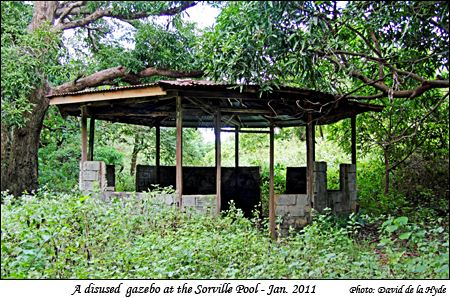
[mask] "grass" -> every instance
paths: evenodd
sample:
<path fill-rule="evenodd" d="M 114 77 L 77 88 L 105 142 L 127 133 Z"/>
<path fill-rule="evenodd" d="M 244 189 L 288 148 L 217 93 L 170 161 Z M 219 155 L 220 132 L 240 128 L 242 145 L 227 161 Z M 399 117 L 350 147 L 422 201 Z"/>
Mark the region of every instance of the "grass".
<path fill-rule="evenodd" d="M 231 278 L 260 279 L 264 278 L 321 279 L 355 278 L 359 279 L 396 278 L 448 278 L 448 229 L 436 226 L 427 230 L 404 219 L 355 215 L 346 219 L 339 219 L 329 215 L 318 215 L 312 224 L 301 231 L 292 231 L 289 237 L 273 241 L 269 238 L 265 221 L 245 219 L 240 210 L 233 209 L 216 218 L 199 214 L 186 214 L 158 203 L 153 193 L 147 195 L 143 200 L 129 199 L 107 203 L 93 197 L 76 194 L 60 194 L 43 190 L 33 195 L 17 198 L 2 193 L 1 226 L 1 277 L 5 279 L 56 278 L 96 279 L 151 278 L 213 278 L 224 279 Z M 367 236 L 366 230 L 376 230 Z"/>

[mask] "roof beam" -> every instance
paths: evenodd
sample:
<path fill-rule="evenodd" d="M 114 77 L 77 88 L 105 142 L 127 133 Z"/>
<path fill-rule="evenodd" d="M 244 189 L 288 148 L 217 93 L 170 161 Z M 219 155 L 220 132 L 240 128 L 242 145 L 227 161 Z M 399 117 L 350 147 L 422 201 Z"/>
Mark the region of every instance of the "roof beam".
<path fill-rule="evenodd" d="M 83 94 L 71 94 L 56 96 L 50 99 L 50 105 L 57 105 L 78 103 L 87 102 L 102 101 L 119 99 L 144 97 L 159 96 L 166 95 L 167 93 L 161 87 L 157 86 L 151 86 L 149 87 L 134 89 L 108 90 L 104 90 L 104 92 L 90 92 Z"/>
<path fill-rule="evenodd" d="M 239 133 L 255 133 L 266 134 L 271 132 L 266 130 L 261 131 L 247 130 L 239 129 L 241 130 L 229 129 L 221 129 L 221 132 L 230 133 L 236 133 L 236 130 Z"/>

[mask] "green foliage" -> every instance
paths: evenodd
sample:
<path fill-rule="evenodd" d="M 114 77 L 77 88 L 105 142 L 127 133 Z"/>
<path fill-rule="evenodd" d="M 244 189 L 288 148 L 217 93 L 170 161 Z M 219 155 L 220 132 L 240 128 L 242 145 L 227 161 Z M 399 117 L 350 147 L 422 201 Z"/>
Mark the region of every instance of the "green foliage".
<path fill-rule="evenodd" d="M 394 268 L 403 274 L 409 272 L 418 276 L 425 271 L 433 272 L 439 276 L 443 273 L 448 272 L 449 268 L 448 257 L 449 257 L 448 248 L 449 238 L 444 228 L 440 226 L 442 219 L 438 219 L 438 228 L 425 229 L 416 224 L 408 222 L 408 217 L 404 217 L 395 218 L 391 217 L 384 221 L 380 227 L 381 235 L 378 247 L 381 249 L 388 266 Z M 437 252 L 446 252 L 441 255 Z M 413 256 L 421 256 L 417 259 Z"/>
<path fill-rule="evenodd" d="M 97 148 L 95 148 L 95 160 L 105 162 L 105 164 L 110 165 L 114 165 L 119 167 L 123 167 L 123 162 L 124 154 L 116 149 L 112 147 L 108 147 L 100 146 Z"/>
<path fill-rule="evenodd" d="M 116 171 L 116 181 L 115 190 L 119 192 L 131 192 L 135 191 L 136 187 L 135 180 L 135 176 L 132 176 L 128 173 L 119 169 L 119 171 Z"/>
<path fill-rule="evenodd" d="M 396 201 L 392 202 L 391 199 L 383 194 L 383 164 L 376 159 L 372 160 L 358 162 L 357 174 L 358 200 L 361 207 L 368 213 L 376 215 L 394 213 L 397 211 L 396 206 L 397 206 Z"/>
<path fill-rule="evenodd" d="M 66 191 L 78 187 L 79 166 L 79 162 L 81 158 L 80 143 L 72 140 L 59 146 L 55 143 L 51 143 L 40 149 L 38 154 L 39 160 L 39 184 L 42 186 L 47 185 L 52 188 L 53 191 Z"/>
<path fill-rule="evenodd" d="M 143 67 L 155 67 L 163 69 L 186 70 L 198 69 L 200 66 L 194 48 L 197 43 L 197 39 L 195 27 L 193 23 L 184 23 L 177 17 L 173 20 L 174 26 L 173 30 L 168 30 L 160 25 L 152 24 L 147 24 L 139 26 L 135 36 L 135 48 L 133 54 L 138 60 L 143 62 Z"/>
<path fill-rule="evenodd" d="M 438 217 L 448 215 L 448 119 L 448 100 L 438 92 L 429 92 L 418 100 L 395 101 L 390 97 L 374 102 L 387 106 L 382 113 L 358 115 L 358 155 L 358 193 L 361 210 L 368 215 L 354 214 L 347 218 L 336 218 L 329 214 L 317 216 L 313 223 L 300 232 L 291 231 L 290 237 L 273 242 L 267 238 L 267 230 L 255 228 L 255 223 L 242 217 L 242 212 L 233 209 L 217 218 L 185 213 L 158 205 L 151 193 L 142 201 L 132 199 L 107 203 L 90 196 L 56 194 L 44 189 L 34 195 L 17 198 L 2 193 L 2 278 L 448 278 L 448 223 Z M 361 95 L 371 94 L 359 81 L 347 77 L 355 69 L 372 78 L 379 70 L 376 63 L 356 55 L 347 56 L 347 65 L 337 67 L 331 58 L 336 50 L 367 54 L 374 51 L 361 36 L 371 39 L 372 30 L 380 43 L 384 59 L 409 75 L 396 74 L 388 67 L 384 67 L 385 83 L 395 90 L 417 87 L 410 72 L 432 80 L 437 74 L 448 79 L 448 29 L 448 6 L 442 2 L 350 2 L 341 7 L 326 1 L 292 2 L 258 2 L 226 2 L 215 28 L 205 34 L 200 43 L 196 28 L 175 15 L 165 27 L 153 19 L 131 22 L 134 28 L 117 34 L 123 26 L 114 21 L 99 20 L 85 28 L 77 28 L 73 37 L 75 55 L 67 56 L 56 32 L 52 32 L 49 23 L 32 32 L 26 30 L 32 15 L 32 5 L 27 2 L 2 2 L 2 95 L 2 122 L 11 127 L 22 127 L 33 104 L 29 95 L 47 81 L 57 85 L 108 67 L 123 65 L 133 72 L 139 72 L 144 66 L 180 70 L 204 68 L 210 77 L 221 80 L 262 83 L 266 92 L 281 83 L 341 93 L 361 87 Z M 79 123 L 70 119 L 63 120 L 55 108 L 50 108 L 44 121 L 39 150 L 39 182 L 57 192 L 77 189 L 80 155 Z M 134 178 L 129 174 L 127 162 L 136 149 L 137 163 L 153 164 L 155 155 L 154 128 L 97 123 L 95 159 L 116 165 L 116 189 L 120 191 L 134 190 Z M 328 167 L 328 189 L 339 188 L 338 164 L 349 160 L 350 132 L 348 120 L 321 129 L 332 142 L 317 137 L 317 160 L 326 160 Z M 304 128 L 286 128 L 276 135 L 275 193 L 283 193 L 285 186 L 285 170 L 287 166 L 305 166 Z M 241 135 L 240 164 L 261 166 L 261 189 L 264 215 L 268 214 L 268 136 L 261 134 Z M 198 130 L 185 129 L 183 146 L 185 165 L 211 165 L 214 161 L 214 144 L 203 144 Z M 88 2 L 85 11 L 90 14 L 100 7 L 112 6 L 115 12 L 124 16 L 141 11 L 157 14 L 179 2 L 104 2 Z M 161 164 L 173 165 L 175 157 L 175 130 L 161 129 Z M 387 154 L 395 191 L 386 195 L 382 194 L 385 165 L 378 160 L 381 152 Z M 223 165 L 234 165 L 234 143 L 223 142 Z M 377 235 L 364 237 L 375 229 Z"/>
<path fill-rule="evenodd" d="M 27 118 L 26 114 L 30 112 L 34 104 L 39 104 L 28 100 L 32 93 L 37 87 L 42 87 L 47 77 L 54 75 L 61 70 L 57 60 L 60 54 L 59 41 L 59 36 L 50 30 L 50 25 L 45 25 L 36 30 L 30 31 L 26 28 L 31 17 L 31 6 L 22 2 L 4 2 L 1 7 L 2 11 L 1 58 L 1 83 L 2 87 L 1 98 L 1 118 L 5 125 L 21 127 L 25 124 Z"/>
<path fill-rule="evenodd" d="M 144 13 L 154 17 L 138 19 L 131 18 L 127 21 L 129 25 L 125 27 L 123 23 L 114 19 L 107 21 L 101 19 L 89 25 L 89 29 L 85 27 L 77 28 L 70 39 L 64 42 L 74 48 L 75 55 L 70 56 L 68 64 L 73 67 L 70 78 L 71 81 L 78 75 L 84 76 L 108 68 L 118 66 L 124 66 L 132 73 L 138 73 L 147 68 L 152 67 L 169 70 L 187 70 L 200 69 L 195 48 L 198 42 L 198 32 L 194 23 L 183 21 L 180 14 L 172 16 L 166 20 L 157 17 L 160 12 L 180 5 L 179 1 L 134 2 L 126 1 L 117 1 L 107 2 L 90 2 L 88 6 L 92 12 L 97 8 L 105 8 L 111 5 L 115 14 L 120 15 L 119 19 L 123 20 L 124 16 Z M 157 76 L 143 78 L 141 82 L 145 83 L 168 78 Z M 114 82 L 120 85 L 127 84 L 118 79 Z"/>
<path fill-rule="evenodd" d="M 366 113 L 357 116 L 357 132 L 358 148 L 363 156 L 376 150 L 380 151 L 380 153 L 387 153 L 391 164 L 401 163 L 403 159 L 408 157 L 419 147 L 426 152 L 432 153 L 434 155 L 444 155 L 448 153 L 448 116 L 448 101 L 442 93 L 437 92 L 426 97 L 422 97 L 421 100 L 413 101 L 380 100 L 378 103 L 386 106 L 381 113 Z M 330 126 L 330 139 L 336 140 L 346 152 L 350 152 L 350 120 L 348 119 Z"/>
<path fill-rule="evenodd" d="M 74 188 L 78 186 L 79 166 L 79 162 L 81 158 L 80 138 L 80 126 L 77 119 L 71 118 L 63 119 L 56 107 L 53 106 L 48 109 L 43 122 L 43 128 L 41 132 L 38 154 L 39 173 L 38 177 L 40 186 L 50 185 L 53 191 L 66 191 Z"/>
<path fill-rule="evenodd" d="M 200 50 L 207 74 L 216 79 L 227 79 L 232 82 L 258 83 L 263 85 L 263 90 L 269 90 L 283 84 L 310 88 L 342 94 L 356 90 L 361 95 L 373 94 L 371 84 L 360 79 L 364 75 L 374 81 L 379 79 L 393 90 L 406 90 L 417 87 L 420 82 L 411 73 L 427 79 L 435 79 L 437 73 L 448 80 L 448 6 L 444 1 L 420 2 L 397 1 L 382 4 L 372 1 L 344 2 L 320 1 L 231 1 L 226 3 L 217 19 L 217 25 L 204 35 Z M 380 66 L 382 71 L 377 77 Z"/>
<path fill-rule="evenodd" d="M 155 164 L 156 144 L 155 128 L 135 125 L 128 125 L 117 123 L 110 123 L 102 122 L 97 129 L 102 131 L 102 134 L 96 138 L 97 144 L 106 147 L 115 147 L 124 149 L 128 155 L 135 150 L 140 157 L 138 161 L 148 164 Z M 185 165 L 194 165 L 201 160 L 205 153 L 205 151 L 211 149 L 207 146 L 204 146 L 200 132 L 195 129 L 187 128 L 183 130 L 183 149 L 185 153 L 183 161 Z M 176 134 L 176 130 L 172 128 L 161 128 L 160 134 L 161 150 L 161 165 L 170 165 L 175 163 Z"/>
<path fill-rule="evenodd" d="M 408 198 L 413 206 L 420 206 L 421 213 L 425 209 L 434 211 L 436 215 L 443 216 L 448 215 L 449 206 L 448 195 L 449 167 L 448 169 L 448 157 L 442 156 L 437 149 L 433 152 L 429 152 L 421 149 L 397 169 L 395 177 L 394 185 L 397 192 Z"/>
<path fill-rule="evenodd" d="M 26 29 L 32 18 L 32 6 L 27 3 L 16 1 L 4 1 L 1 5 L 2 24 L 1 31 L 2 42 L 9 43 L 13 42 L 16 38 L 22 35 L 26 34 Z"/>
<path fill-rule="evenodd" d="M 261 168 L 260 174 L 260 187 L 261 191 L 262 213 L 263 216 L 268 217 L 269 213 L 269 167 L 266 165 Z M 281 194 L 285 193 L 286 187 L 286 167 L 283 165 L 277 163 L 274 167 L 274 190 L 275 194 Z"/>
<path fill-rule="evenodd" d="M 134 198 L 113 201 L 108 203 L 94 197 L 75 194 L 68 195 L 51 193 L 47 190 L 41 190 L 33 196 L 14 197 L 2 193 L 1 249 L 1 278 L 218 278 L 448 278 L 448 231 L 443 228 L 425 229 L 418 228 L 404 218 L 395 218 L 380 226 L 383 239 L 390 236 L 396 237 L 393 241 L 384 243 L 383 248 L 373 246 L 367 241 L 354 239 L 355 222 L 364 222 L 363 217 L 355 217 L 346 224 L 329 215 L 316 216 L 313 223 L 298 233 L 292 232 L 290 237 L 271 241 L 266 231 L 257 229 L 254 222 L 244 218 L 242 212 L 233 208 L 218 217 L 187 213 L 162 205 L 155 198 L 156 193 L 150 193 L 141 200 Z M 408 253 L 398 254 L 406 240 Z M 388 231 L 392 225 L 398 225 L 398 229 L 392 232 Z M 361 231 L 364 227 L 355 229 Z"/>
<path fill-rule="evenodd" d="M 43 127 L 41 131 L 40 140 L 40 149 L 48 145 L 53 144 L 57 147 L 61 146 L 67 142 L 71 143 L 76 142 L 79 144 L 80 140 L 80 126 L 79 122 L 76 118 L 72 117 L 64 119 L 61 115 L 58 109 L 54 106 L 50 106 L 47 112 L 43 121 Z"/>
<path fill-rule="evenodd" d="M 428 216 L 448 216 L 448 200 L 445 193 L 448 182 L 448 164 L 444 161 L 440 159 L 434 159 L 429 156 L 427 161 L 423 161 L 424 157 L 413 155 L 413 159 L 407 161 L 406 166 L 401 166 L 394 177 L 393 186 L 395 190 L 386 195 L 383 191 L 384 186 L 383 163 L 378 160 L 373 156 L 364 160 L 358 162 L 357 178 L 358 198 L 358 202 L 360 206 L 366 213 L 378 216 L 382 214 L 403 215 L 416 219 L 424 218 Z"/>

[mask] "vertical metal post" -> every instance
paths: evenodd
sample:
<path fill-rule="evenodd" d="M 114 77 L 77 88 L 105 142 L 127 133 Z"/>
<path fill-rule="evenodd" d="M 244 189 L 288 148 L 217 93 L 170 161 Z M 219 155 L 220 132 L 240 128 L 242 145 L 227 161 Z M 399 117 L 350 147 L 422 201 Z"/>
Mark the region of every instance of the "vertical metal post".
<path fill-rule="evenodd" d="M 183 191 L 182 174 L 182 131 L 183 113 L 182 108 L 181 97 L 177 95 L 176 100 L 176 197 L 180 208 L 182 208 L 182 195 Z"/>
<path fill-rule="evenodd" d="M 235 199 L 236 201 L 240 200 L 240 196 L 239 177 L 239 172 L 240 174 L 239 167 L 239 127 L 237 126 L 235 126 L 235 166 L 234 173 L 235 193 Z"/>
<path fill-rule="evenodd" d="M 90 120 L 89 137 L 89 149 L 88 160 L 93 161 L 94 155 L 94 142 L 95 124 L 95 120 L 94 116 L 91 116 Z"/>
<path fill-rule="evenodd" d="M 216 212 L 219 214 L 221 210 L 221 141 L 220 137 L 221 127 L 221 114 L 219 109 L 218 109 L 215 114 L 215 141 L 216 159 L 215 157 L 216 163 L 216 201 L 217 199 L 216 206 Z"/>
<path fill-rule="evenodd" d="M 274 186 L 274 130 L 273 126 L 270 126 L 270 151 L 269 156 L 270 154 L 269 161 L 269 218 L 270 234 L 273 239 L 277 238 L 276 237 L 275 222 L 275 209 Z"/>
<path fill-rule="evenodd" d="M 83 162 L 87 161 L 87 124 L 86 107 L 84 106 L 82 107 L 81 108 L 81 161 Z"/>
<path fill-rule="evenodd" d="M 311 207 L 314 208 L 313 191 L 314 193 L 313 180 L 314 171 L 315 149 L 315 129 L 313 121 L 312 114 L 308 112 L 307 121 L 307 127 L 306 131 L 307 135 L 306 137 L 307 165 L 307 189 L 308 199 L 311 203 Z"/>
<path fill-rule="evenodd" d="M 239 128 L 237 125 L 235 128 L 235 168 L 238 169 L 239 165 Z"/>
<path fill-rule="evenodd" d="M 356 116 L 352 116 L 351 119 L 351 163 L 356 165 Z"/>
<path fill-rule="evenodd" d="M 155 158 L 156 176 L 156 180 L 157 184 L 160 184 L 160 126 L 158 125 L 154 128 L 156 129 L 155 133 L 156 139 L 155 146 L 156 151 Z"/>

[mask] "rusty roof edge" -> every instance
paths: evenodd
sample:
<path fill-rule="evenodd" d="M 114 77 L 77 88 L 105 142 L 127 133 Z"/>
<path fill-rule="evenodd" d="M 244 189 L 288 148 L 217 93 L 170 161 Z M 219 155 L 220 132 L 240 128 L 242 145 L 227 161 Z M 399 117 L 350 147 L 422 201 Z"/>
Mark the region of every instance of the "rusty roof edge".
<path fill-rule="evenodd" d="M 206 87 L 234 89 L 238 89 L 242 88 L 246 89 L 245 92 L 258 92 L 261 85 L 253 84 L 234 84 L 223 82 L 217 82 L 206 80 L 197 80 L 185 79 L 183 80 L 161 80 L 157 82 L 136 85 L 112 87 L 105 89 L 91 88 L 79 91 L 71 92 L 66 92 L 46 95 L 47 98 L 59 97 L 73 95 L 116 91 L 128 89 L 136 89 L 155 86 L 159 86 L 163 88 L 172 87 L 184 89 L 187 88 Z M 279 86 L 281 87 L 272 91 L 276 93 L 291 92 L 296 92 L 300 93 L 305 92 L 328 97 L 333 95 L 325 92 L 288 86 Z"/>
<path fill-rule="evenodd" d="M 101 89 L 95 88 L 89 88 L 84 90 L 71 92 L 67 92 L 51 94 L 46 95 L 47 98 L 51 98 L 63 96 L 74 95 L 82 94 L 97 93 L 115 91 L 119 90 L 136 89 L 147 87 L 159 86 L 158 82 L 153 82 L 155 83 L 149 83 L 136 85 L 122 86 L 113 87 Z"/>

